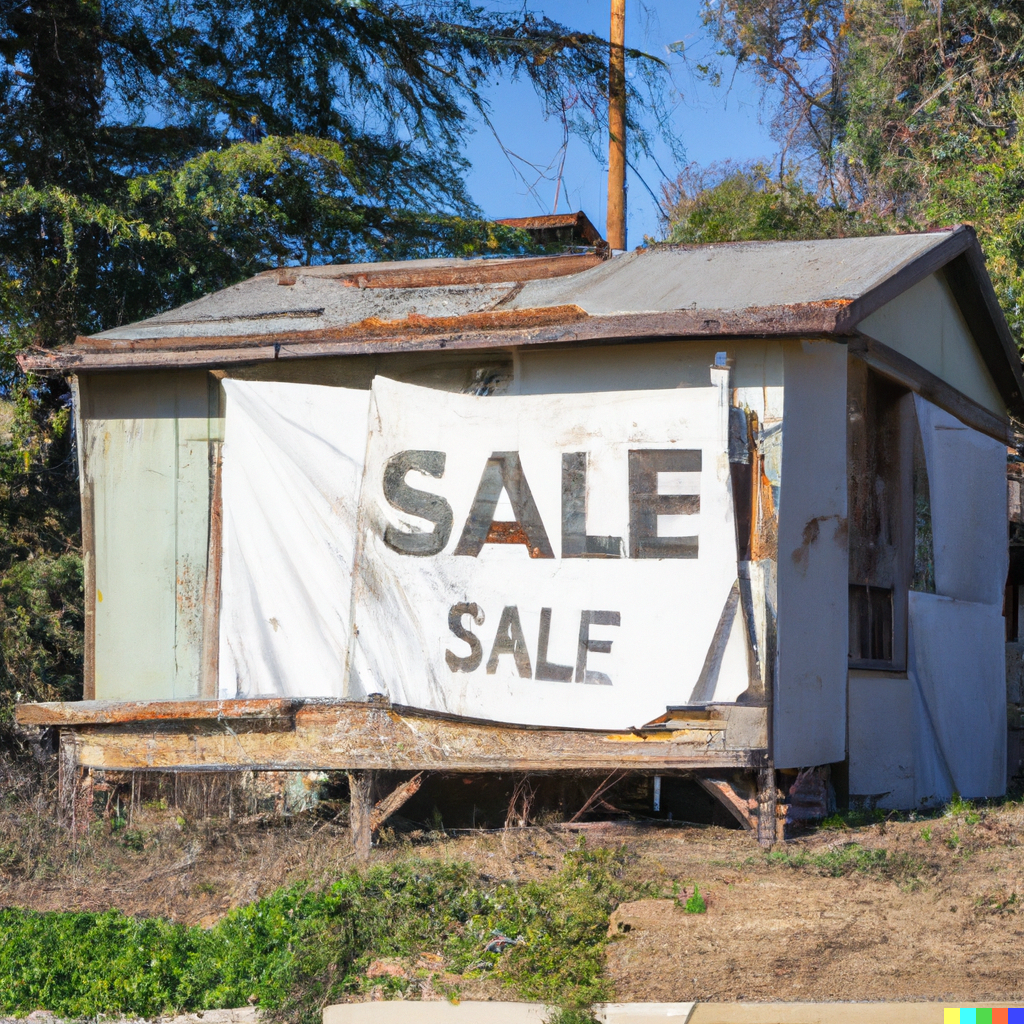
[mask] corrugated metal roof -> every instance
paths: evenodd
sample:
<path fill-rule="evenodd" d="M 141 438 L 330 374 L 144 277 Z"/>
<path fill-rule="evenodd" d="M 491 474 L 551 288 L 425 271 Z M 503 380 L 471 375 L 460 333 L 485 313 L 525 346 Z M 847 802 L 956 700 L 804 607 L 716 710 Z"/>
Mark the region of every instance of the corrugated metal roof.
<path fill-rule="evenodd" d="M 1024 415 L 1024 381 L 1016 348 L 994 292 L 974 230 L 963 226 L 933 232 L 835 240 L 732 243 L 697 246 L 658 246 L 607 259 L 600 253 L 506 259 L 450 259 L 290 268 L 271 271 L 155 317 L 89 337 L 57 350 L 31 350 L 18 355 L 20 366 L 31 372 L 91 372 L 168 367 L 221 367 L 279 359 L 303 359 L 377 352 L 501 348 L 641 339 L 764 336 L 854 336 L 862 319 L 927 276 L 942 269 L 985 361 L 1009 408 Z"/>
<path fill-rule="evenodd" d="M 665 247 L 632 252 L 569 275 L 523 282 L 514 278 L 519 260 L 437 260 L 305 268 L 264 274 L 155 317 L 93 336 L 97 339 L 124 341 L 162 338 L 260 336 L 347 327 L 371 319 L 391 322 L 411 315 L 446 318 L 501 309 L 532 309 L 577 305 L 590 316 L 678 311 L 733 311 L 861 298 L 900 269 L 951 238 L 951 232 L 798 242 L 758 242 L 686 247 Z M 484 284 L 468 281 L 429 287 L 359 287 L 359 275 L 389 272 L 405 276 L 414 270 L 487 272 L 489 276 L 506 271 L 509 279 Z"/>

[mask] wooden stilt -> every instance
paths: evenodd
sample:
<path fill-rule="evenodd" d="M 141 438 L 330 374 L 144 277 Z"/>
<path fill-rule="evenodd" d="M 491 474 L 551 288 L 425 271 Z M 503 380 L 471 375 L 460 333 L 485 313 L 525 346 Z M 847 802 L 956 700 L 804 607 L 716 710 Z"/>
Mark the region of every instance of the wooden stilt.
<path fill-rule="evenodd" d="M 364 864 L 369 860 L 372 840 L 372 824 L 371 819 L 374 806 L 374 792 L 375 772 L 371 770 L 355 770 L 347 772 L 350 791 L 350 826 L 353 845 L 357 859 Z"/>
<path fill-rule="evenodd" d="M 775 771 L 773 767 L 760 768 L 757 773 L 758 787 L 757 836 L 759 847 L 770 848 L 776 843 L 776 790 Z"/>

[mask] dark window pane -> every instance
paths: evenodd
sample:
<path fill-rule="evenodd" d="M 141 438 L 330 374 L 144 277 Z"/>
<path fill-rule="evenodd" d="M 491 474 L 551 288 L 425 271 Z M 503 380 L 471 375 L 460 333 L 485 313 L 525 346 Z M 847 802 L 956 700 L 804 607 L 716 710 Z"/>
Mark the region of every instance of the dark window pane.
<path fill-rule="evenodd" d="M 851 661 L 892 661 L 893 615 L 893 590 L 863 585 L 849 585 L 849 656 Z"/>

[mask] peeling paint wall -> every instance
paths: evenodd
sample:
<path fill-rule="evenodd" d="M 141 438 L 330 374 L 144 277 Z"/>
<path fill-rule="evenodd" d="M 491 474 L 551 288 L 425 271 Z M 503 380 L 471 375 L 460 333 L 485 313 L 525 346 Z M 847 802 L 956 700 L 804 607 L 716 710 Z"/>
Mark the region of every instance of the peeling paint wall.
<path fill-rule="evenodd" d="M 826 341 L 788 343 L 785 349 L 785 381 L 781 501 L 779 511 L 778 572 L 778 671 L 774 705 L 774 752 L 776 767 L 794 768 L 840 761 L 845 759 L 848 628 L 848 569 L 846 443 L 847 347 Z"/>
<path fill-rule="evenodd" d="M 198 696 L 202 639 L 202 604 L 208 546 L 209 494 L 210 389 L 205 371 L 93 376 L 80 379 L 83 466 L 85 482 L 92 487 L 95 531 L 95 694 L 97 699 L 179 699 Z"/>

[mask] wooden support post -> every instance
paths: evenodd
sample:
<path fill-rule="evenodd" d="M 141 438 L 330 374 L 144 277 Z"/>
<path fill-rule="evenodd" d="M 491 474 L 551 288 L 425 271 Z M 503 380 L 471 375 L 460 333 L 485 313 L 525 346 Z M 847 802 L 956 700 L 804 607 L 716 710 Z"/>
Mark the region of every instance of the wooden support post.
<path fill-rule="evenodd" d="M 776 811 L 776 788 L 775 771 L 773 767 L 760 768 L 757 773 L 758 783 L 757 837 L 759 846 L 766 848 L 770 848 L 775 844 L 777 836 Z"/>
<path fill-rule="evenodd" d="M 219 675 L 219 615 L 221 591 L 222 544 L 222 475 L 221 442 L 215 440 L 211 445 L 211 502 L 205 589 L 204 594 L 201 679 L 199 697 L 205 699 L 215 699 L 218 695 Z"/>
<path fill-rule="evenodd" d="M 372 814 L 374 806 L 375 770 L 354 770 L 347 773 L 350 791 L 350 825 L 352 841 L 356 857 L 360 862 L 365 863 L 369 860 L 372 840 Z"/>
<path fill-rule="evenodd" d="M 611 250 L 624 250 L 626 246 L 626 90 L 625 63 L 625 0 L 612 0 L 609 67 L 609 166 L 606 235 Z"/>
<path fill-rule="evenodd" d="M 81 516 L 82 526 L 84 618 L 83 683 L 83 701 L 96 699 L 95 678 L 96 598 L 97 593 L 95 563 L 95 527 L 93 501 L 93 484 L 84 478 L 81 483 Z M 76 442 L 80 447 L 84 442 L 80 435 Z"/>

